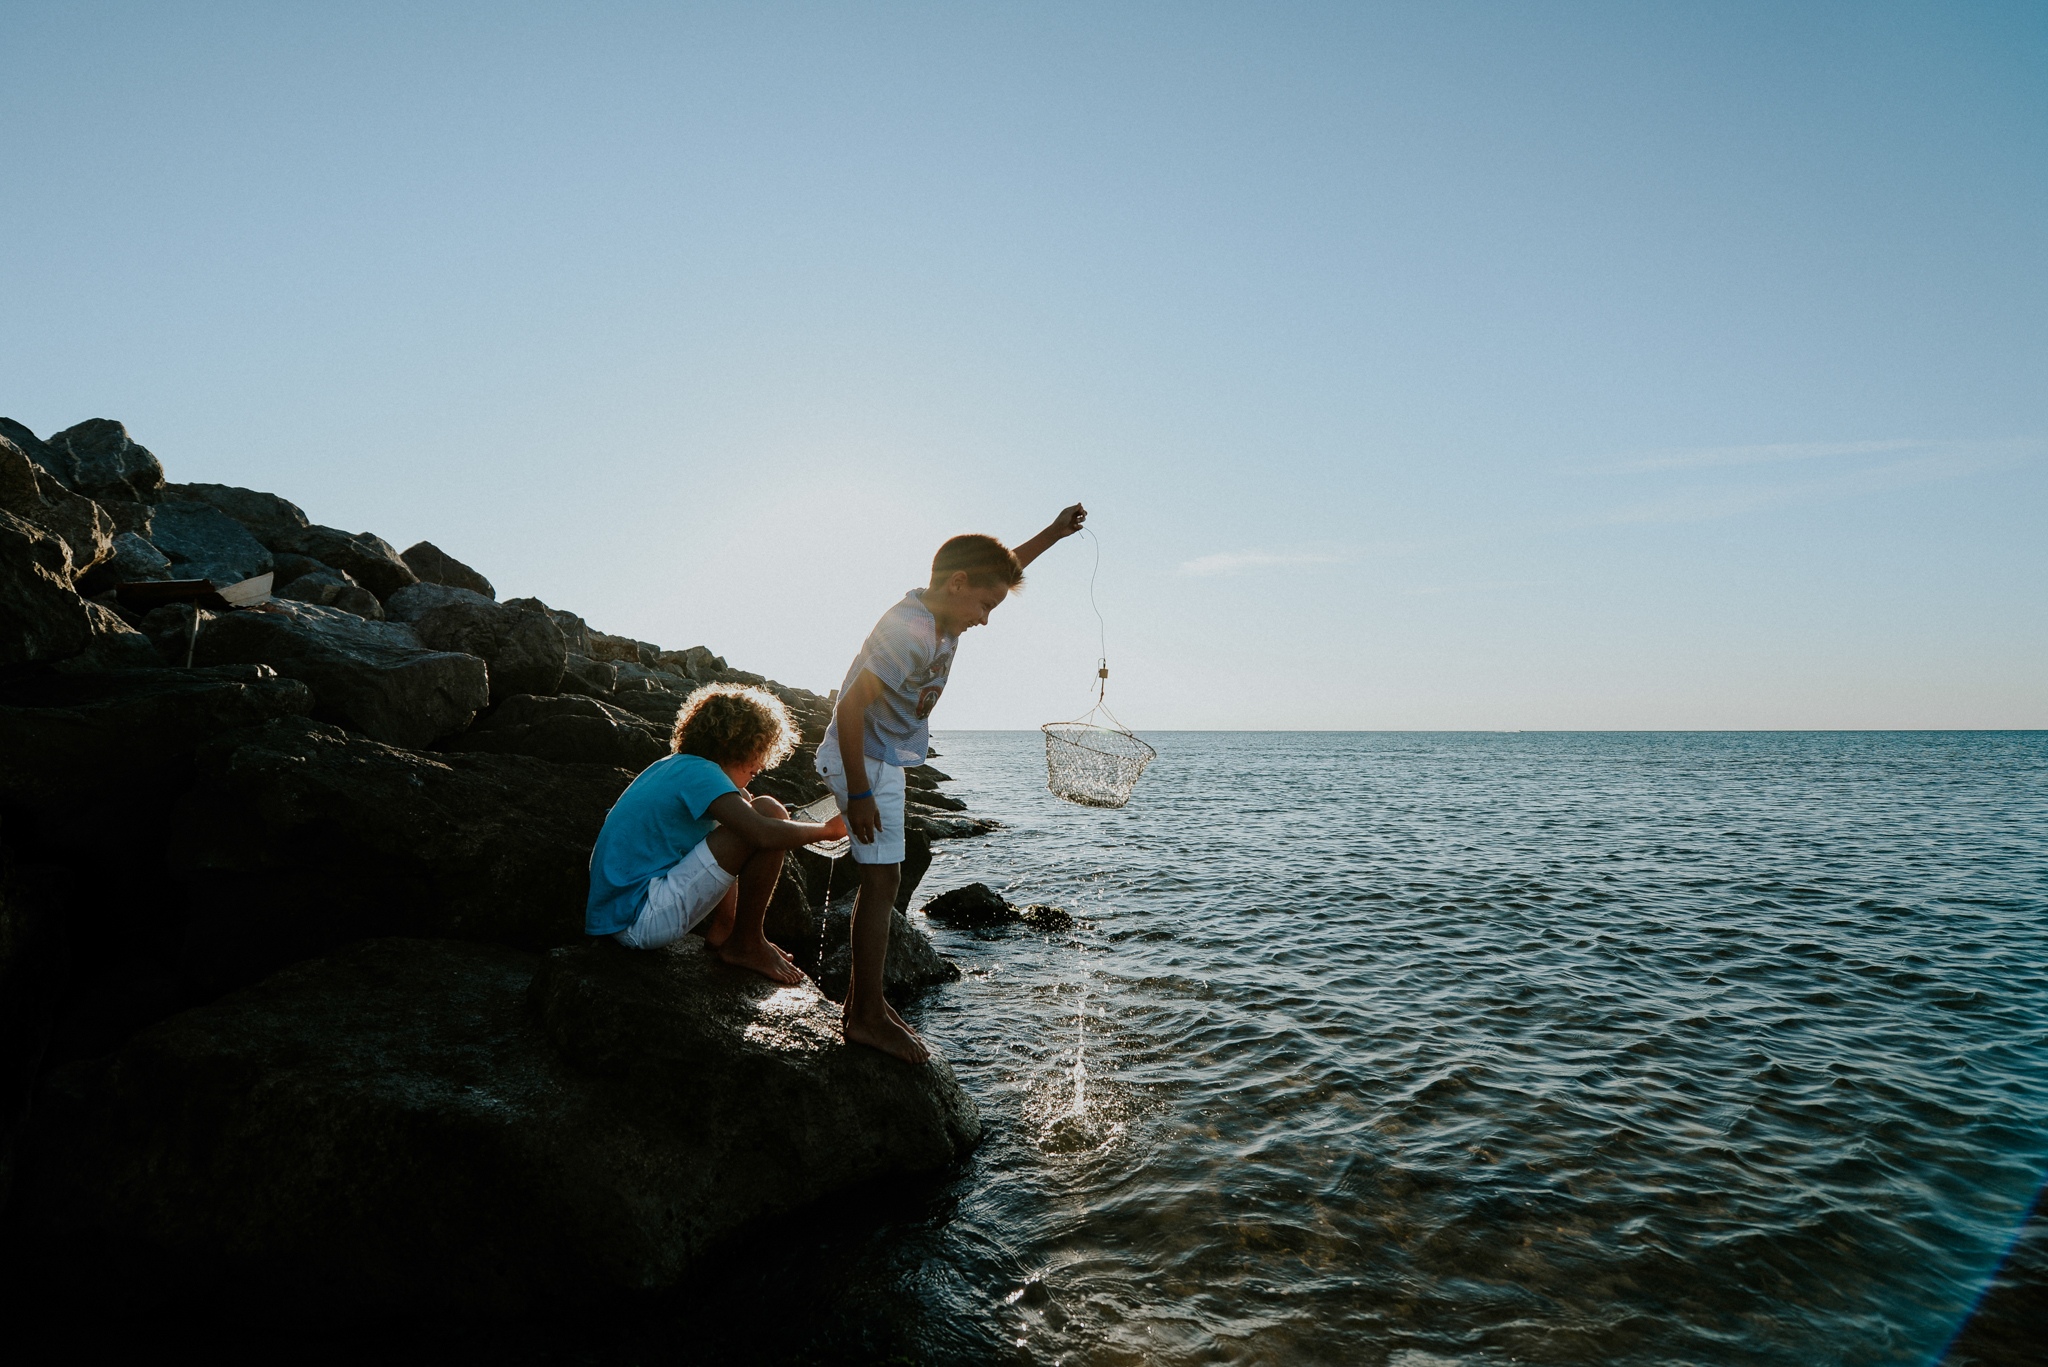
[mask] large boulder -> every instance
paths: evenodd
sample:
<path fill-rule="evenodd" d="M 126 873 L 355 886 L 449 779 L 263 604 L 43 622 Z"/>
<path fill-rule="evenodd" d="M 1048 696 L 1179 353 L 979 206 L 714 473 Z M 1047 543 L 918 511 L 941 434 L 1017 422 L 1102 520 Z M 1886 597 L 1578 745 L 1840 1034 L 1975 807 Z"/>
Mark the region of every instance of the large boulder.
<path fill-rule="evenodd" d="M 295 565 L 311 564 L 316 567 L 293 578 L 274 590 L 275 597 L 333 608 L 373 621 L 382 621 L 386 616 L 385 609 L 376 597 L 343 571 L 319 564 L 304 557 L 290 556 Z"/>
<path fill-rule="evenodd" d="M 267 547 L 309 527 L 309 519 L 297 506 L 277 495 L 233 486 L 205 483 L 165 485 L 165 498 L 206 503 L 238 522 Z"/>
<path fill-rule="evenodd" d="M 412 624 L 421 641 L 432 648 L 465 653 L 485 659 L 489 667 L 489 684 L 493 702 L 522 694 L 555 694 L 566 666 L 566 652 L 560 631 L 546 612 L 491 603 L 488 607 L 467 603 L 450 603 L 430 611 Z"/>
<path fill-rule="evenodd" d="M 457 604 L 468 605 L 483 610 L 499 607 L 495 601 L 467 588 L 423 582 L 401 588 L 390 596 L 385 604 L 386 614 L 389 619 L 415 623 L 439 608 Z"/>
<path fill-rule="evenodd" d="M 287 529 L 261 538 L 270 551 L 304 555 L 343 571 L 384 601 L 400 589 L 418 582 L 418 578 L 389 543 L 370 533 L 353 534 L 319 524 Z"/>
<path fill-rule="evenodd" d="M 113 670 L 156 669 L 165 663 L 153 641 L 144 633 L 137 630 L 115 611 L 99 603 L 87 600 L 86 606 L 90 627 L 89 641 L 79 653 L 51 663 L 51 667 L 61 672 L 90 674 Z"/>
<path fill-rule="evenodd" d="M 563 693 L 573 693 L 600 698 L 608 698 L 616 690 L 618 682 L 617 666 L 610 662 L 597 661 L 572 651 L 566 654 L 564 672 L 558 688 Z"/>
<path fill-rule="evenodd" d="M 569 695 L 548 697 L 514 695 L 497 704 L 466 731 L 444 743 L 442 749 L 450 752 L 520 754 L 559 763 L 603 764 L 637 772 L 671 753 L 668 738 L 637 716 L 591 697 Z"/>
<path fill-rule="evenodd" d="M 922 929 L 897 909 L 891 908 L 892 926 L 889 947 L 884 963 L 884 992 L 891 1000 L 902 1001 L 929 987 L 959 980 L 963 974 L 953 962 L 940 954 Z M 838 943 L 828 951 L 816 976 L 822 992 L 834 1001 L 845 1001 L 851 973 L 850 925 L 851 898 L 845 907 L 835 906 L 826 917 L 826 941 Z"/>
<path fill-rule="evenodd" d="M 155 505 L 150 541 L 171 563 L 174 579 L 208 579 L 220 588 L 276 570 L 272 554 L 239 522 L 206 502 L 168 499 Z"/>
<path fill-rule="evenodd" d="M 45 444 L 51 458 L 50 467 L 68 488 L 97 500 L 133 501 L 151 505 L 161 498 L 165 482 L 162 465 L 149 450 L 131 441 L 122 423 L 108 419 L 92 419 L 52 435 Z"/>
<path fill-rule="evenodd" d="M 368 935 L 395 934 L 463 938 L 537 949 L 581 941 L 590 855 L 606 813 L 634 775 L 622 769 L 501 754 L 424 754 L 383 745 L 316 722 L 291 717 L 224 738 L 198 751 L 195 781 L 177 810 L 169 860 L 192 888 L 194 975 L 225 984 Z"/>
<path fill-rule="evenodd" d="M 194 752 L 215 736 L 282 717 L 304 715 L 313 705 L 311 689 L 262 665 L 235 665 L 213 668 L 157 668 L 88 675 L 51 672 L 24 674 L 0 687 L 0 814 L 40 825 L 44 841 L 86 849 L 123 838 L 106 821 L 163 821 L 165 799 L 189 783 Z"/>
<path fill-rule="evenodd" d="M 681 1286 L 728 1235 L 855 1183 L 943 1170 L 969 1153 L 982 1134 L 976 1110 L 942 1059 L 916 1067 L 840 1041 L 835 1009 L 807 985 L 788 989 L 719 962 L 695 942 L 648 954 L 601 943 L 547 957 L 449 942 L 381 939 L 154 1025 L 109 1058 L 72 1064 L 52 1074 L 31 1135 L 21 1192 L 31 1226 L 70 1256 L 137 1270 L 133 1287 L 341 1314 L 411 1307 L 501 1312 Z"/>
<path fill-rule="evenodd" d="M 430 542 L 422 541 L 400 553 L 406 565 L 424 582 L 464 588 L 494 600 L 496 592 L 490 581 L 477 571 L 448 555 Z"/>
<path fill-rule="evenodd" d="M 120 584 L 170 579 L 174 577 L 171 561 L 153 543 L 134 533 L 125 532 L 112 537 L 110 556 L 95 568 L 92 576 L 85 581 L 84 587 L 97 591 L 100 586 L 112 587 Z"/>
<path fill-rule="evenodd" d="M 0 508 L 63 539 L 69 549 L 74 576 L 81 576 L 114 553 L 112 519 L 92 500 L 73 491 L 14 442 L 0 434 Z"/>
<path fill-rule="evenodd" d="M 85 602 L 74 590 L 69 546 L 59 537 L 0 508 L 0 666 L 56 659 L 81 652 L 92 640 L 92 621 Z"/>
<path fill-rule="evenodd" d="M 312 687 L 316 700 L 314 714 L 391 745 L 420 748 L 463 729 L 490 698 L 485 662 L 469 655 L 430 649 L 404 624 L 372 622 L 339 609 L 280 600 L 252 610 L 205 616 L 198 632 L 194 660 L 196 664 L 263 663 Z"/>

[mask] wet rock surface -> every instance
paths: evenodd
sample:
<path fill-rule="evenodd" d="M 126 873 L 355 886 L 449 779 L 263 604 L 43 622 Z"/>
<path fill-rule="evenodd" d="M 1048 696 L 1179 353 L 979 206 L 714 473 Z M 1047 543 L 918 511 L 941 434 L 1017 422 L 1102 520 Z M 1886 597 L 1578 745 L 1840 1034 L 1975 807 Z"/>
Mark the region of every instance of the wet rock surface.
<path fill-rule="evenodd" d="M 256 987 L 151 1027 L 110 1058 L 69 1065 L 52 1076 L 27 1162 L 34 1181 L 27 1214 L 52 1242 L 157 1271 L 181 1285 L 230 1284 L 305 1305 L 398 1308 L 422 1301 L 494 1311 L 674 1285 L 742 1227 L 859 1181 L 940 1169 L 966 1155 L 981 1136 L 976 1112 L 942 1060 L 917 1068 L 838 1040 L 837 1011 L 808 984 L 786 989 L 720 963 L 696 944 L 642 954 L 603 944 L 537 957 L 497 947 L 383 939 L 280 974 Z"/>
<path fill-rule="evenodd" d="M 1041 931 L 1063 931 L 1073 927 L 1072 915 L 1061 908 L 1042 904 L 1032 904 L 1021 908 L 1010 903 L 986 884 L 976 882 L 947 891 L 927 901 L 920 910 L 931 920 L 943 924 L 973 929 L 990 929 L 1013 924 L 1022 924 Z"/>

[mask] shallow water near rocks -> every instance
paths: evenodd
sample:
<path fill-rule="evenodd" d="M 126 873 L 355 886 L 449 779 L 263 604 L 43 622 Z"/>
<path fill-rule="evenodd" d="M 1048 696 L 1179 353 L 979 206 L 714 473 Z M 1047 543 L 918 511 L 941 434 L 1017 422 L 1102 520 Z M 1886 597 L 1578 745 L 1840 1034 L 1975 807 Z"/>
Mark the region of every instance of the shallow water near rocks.
<path fill-rule="evenodd" d="M 2039 1189 L 2048 1151 L 2048 738 L 2040 733 L 1652 735 L 1170 734 L 1128 809 L 1083 811 L 1049 796 L 1036 734 L 952 733 L 936 740 L 954 791 L 1011 828 L 988 840 L 944 843 L 920 898 L 973 879 L 1077 914 L 1071 934 L 932 932 L 968 975 L 925 1001 L 916 1018 L 983 1107 L 990 1138 L 932 1212 L 888 1231 L 821 1280 L 848 1318 L 891 1323 L 890 1347 L 918 1359 L 1087 1363 L 1882 1363 L 1937 1359 L 1999 1263 Z"/>

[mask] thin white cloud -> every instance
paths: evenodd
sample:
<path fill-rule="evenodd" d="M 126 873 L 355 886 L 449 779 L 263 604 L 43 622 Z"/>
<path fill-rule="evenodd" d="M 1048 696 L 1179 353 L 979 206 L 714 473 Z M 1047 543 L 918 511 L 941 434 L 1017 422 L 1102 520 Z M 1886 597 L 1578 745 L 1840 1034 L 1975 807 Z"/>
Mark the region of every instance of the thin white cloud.
<path fill-rule="evenodd" d="M 1766 444 L 1653 451 L 1584 468 L 1584 473 L 1623 474 L 1773 465 L 1913 453 L 1918 458 L 1940 457 L 2002 462 L 2040 453 L 2045 443 L 2032 439 L 2004 441 L 1966 441 L 1896 438 L 1879 440 Z"/>
<path fill-rule="evenodd" d="M 1211 554 L 1184 562 L 1179 566 L 1179 574 L 1198 577 L 1213 577 L 1239 574 L 1258 569 L 1343 563 L 1348 557 L 1331 554 L 1244 552 Z"/>

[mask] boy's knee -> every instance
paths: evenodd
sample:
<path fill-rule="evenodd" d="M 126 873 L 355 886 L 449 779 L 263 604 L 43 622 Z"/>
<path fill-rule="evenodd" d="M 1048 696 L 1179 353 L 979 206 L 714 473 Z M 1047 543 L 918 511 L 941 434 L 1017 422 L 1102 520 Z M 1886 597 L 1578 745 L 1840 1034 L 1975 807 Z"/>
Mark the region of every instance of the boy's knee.
<path fill-rule="evenodd" d="M 763 795 L 754 797 L 751 805 L 758 814 L 773 819 L 787 819 L 789 810 L 774 797 Z"/>

